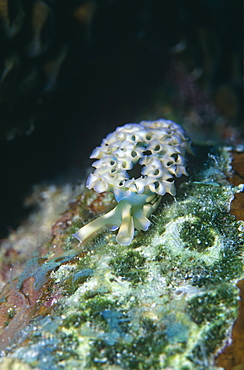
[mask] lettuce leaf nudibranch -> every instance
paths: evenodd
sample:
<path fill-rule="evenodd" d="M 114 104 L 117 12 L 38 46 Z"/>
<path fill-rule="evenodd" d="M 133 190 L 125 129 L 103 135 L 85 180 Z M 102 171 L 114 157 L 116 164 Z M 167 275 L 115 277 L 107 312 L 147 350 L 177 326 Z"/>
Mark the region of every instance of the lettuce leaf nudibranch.
<path fill-rule="evenodd" d="M 146 231 L 151 223 L 148 218 L 158 206 L 164 193 L 175 195 L 176 191 L 173 178 L 188 174 L 186 170 L 186 152 L 191 153 L 190 140 L 181 126 L 169 120 L 160 119 L 155 121 L 143 121 L 138 124 L 132 123 L 117 128 L 114 132 L 107 135 L 100 146 L 94 149 L 90 158 L 97 159 L 93 164 L 95 171 L 87 178 L 87 187 L 99 193 L 106 191 L 110 191 L 114 193 L 115 198 L 118 203 L 116 207 L 105 215 L 99 217 L 81 228 L 74 236 L 82 242 L 101 228 L 109 227 L 113 230 L 119 229 L 116 239 L 120 245 L 129 245 L 134 238 L 134 229 Z"/>

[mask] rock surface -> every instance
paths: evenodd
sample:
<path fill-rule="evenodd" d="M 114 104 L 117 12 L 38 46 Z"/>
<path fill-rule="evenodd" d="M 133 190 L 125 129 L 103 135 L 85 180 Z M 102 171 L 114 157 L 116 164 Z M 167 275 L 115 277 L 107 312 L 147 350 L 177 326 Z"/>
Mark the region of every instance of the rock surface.
<path fill-rule="evenodd" d="M 77 192 L 70 186 L 58 189 L 45 189 L 49 202 L 42 201 L 39 209 L 25 225 L 25 233 L 19 235 L 19 242 L 29 234 L 38 238 L 38 226 L 45 217 L 49 220 L 48 212 L 50 201 L 71 200 L 70 209 L 57 218 L 52 228 L 53 237 L 41 242 L 34 257 L 29 259 L 24 270 L 18 279 L 10 277 L 10 281 L 3 289 L 0 299 L 1 334 L 0 341 L 2 354 L 1 368 L 46 369 L 160 369 L 185 370 L 218 369 L 227 364 L 224 355 L 218 355 L 230 340 L 232 327 L 238 315 L 239 291 L 243 277 L 243 248 L 244 223 L 230 213 L 230 206 L 235 194 L 243 189 L 242 185 L 232 186 L 226 179 L 231 170 L 231 153 L 225 148 L 195 147 L 196 155 L 189 164 L 190 177 L 177 184 L 177 194 L 175 198 L 167 195 L 156 213 L 151 216 L 152 225 L 147 232 L 138 232 L 130 246 L 122 246 L 116 243 L 114 232 L 106 231 L 97 235 L 82 245 L 78 245 L 76 240 L 71 235 L 89 220 L 113 207 L 114 203 L 110 193 L 97 194 L 90 190 L 84 190 L 72 201 Z M 234 327 L 232 348 L 226 349 L 233 354 L 235 342 L 240 348 L 243 342 L 239 330 L 243 324 L 240 315 Z M 244 360 L 237 354 L 227 369 L 233 369 Z M 6 254 L 2 253 L 2 266 L 6 261 Z"/>

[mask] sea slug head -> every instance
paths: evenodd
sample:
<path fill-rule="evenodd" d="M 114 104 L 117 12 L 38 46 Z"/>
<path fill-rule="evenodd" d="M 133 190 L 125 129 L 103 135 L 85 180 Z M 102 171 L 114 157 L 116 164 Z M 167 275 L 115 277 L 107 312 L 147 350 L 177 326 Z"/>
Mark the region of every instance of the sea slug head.
<path fill-rule="evenodd" d="M 129 245 L 134 237 L 134 229 L 146 231 L 150 225 L 149 217 L 160 203 L 162 197 L 166 192 L 174 196 L 176 192 L 174 179 L 183 175 L 188 175 L 186 169 L 186 152 L 191 152 L 190 141 L 181 126 L 169 120 L 160 119 L 155 121 L 143 121 L 138 124 L 131 123 L 118 128 L 103 140 L 101 146 L 95 148 L 91 155 L 92 159 L 98 159 L 92 164 L 96 171 L 88 176 L 87 187 L 99 193 L 106 191 L 112 191 L 118 204 L 113 210 L 82 227 L 74 236 L 82 242 L 101 228 L 106 227 L 119 230 L 116 238 L 118 243 L 124 245 Z"/>

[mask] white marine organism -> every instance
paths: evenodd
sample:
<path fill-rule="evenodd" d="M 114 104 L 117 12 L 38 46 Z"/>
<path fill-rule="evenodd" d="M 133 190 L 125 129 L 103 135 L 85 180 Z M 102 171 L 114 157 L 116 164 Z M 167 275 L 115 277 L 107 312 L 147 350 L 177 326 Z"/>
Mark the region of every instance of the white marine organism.
<path fill-rule="evenodd" d="M 183 175 L 188 175 L 186 168 L 186 152 L 191 153 L 190 142 L 181 126 L 169 120 L 160 119 L 155 121 L 143 121 L 138 124 L 132 123 L 117 128 L 114 132 L 107 135 L 100 146 L 94 149 L 90 158 L 98 160 L 93 163 L 95 170 L 87 179 L 87 187 L 99 193 L 107 191 L 113 192 L 115 198 L 118 203 L 115 208 L 82 227 L 74 236 L 81 242 L 102 228 L 119 229 L 116 240 L 120 245 L 129 245 L 134 238 L 134 229 L 146 231 L 151 223 L 148 218 L 158 206 L 164 194 L 168 193 L 174 196 L 176 192 L 174 179 Z"/>

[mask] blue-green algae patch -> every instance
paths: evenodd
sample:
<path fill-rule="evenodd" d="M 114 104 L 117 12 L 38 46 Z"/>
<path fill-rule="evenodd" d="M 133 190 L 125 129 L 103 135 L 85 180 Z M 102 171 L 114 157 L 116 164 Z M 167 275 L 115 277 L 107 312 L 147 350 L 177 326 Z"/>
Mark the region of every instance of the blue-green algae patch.
<path fill-rule="evenodd" d="M 47 260 L 40 266 L 40 260 L 33 260 L 27 267 L 21 281 L 27 276 L 35 276 L 37 285 L 45 281 L 47 274 L 63 293 L 61 298 L 48 316 L 35 319 L 24 331 L 23 338 L 29 338 L 28 343 L 20 344 L 17 349 L 12 349 L 8 356 L 22 361 L 34 369 L 102 369 L 117 370 L 121 369 L 138 370 L 195 370 L 220 369 L 213 364 L 215 355 L 229 337 L 231 328 L 237 315 L 238 303 L 238 291 L 234 284 L 243 277 L 244 237 L 244 222 L 238 221 L 229 214 L 231 200 L 235 192 L 240 191 L 241 187 L 233 188 L 225 181 L 225 174 L 230 162 L 228 152 L 223 149 L 210 157 L 199 171 L 178 186 L 176 198 L 162 203 L 156 215 L 152 216 L 152 225 L 148 232 L 137 232 L 134 240 L 130 246 L 125 247 L 117 244 L 114 233 L 107 231 L 98 235 L 82 246 L 80 251 L 66 250 L 65 255 L 59 259 Z M 72 246 L 68 232 L 67 243 Z"/>

